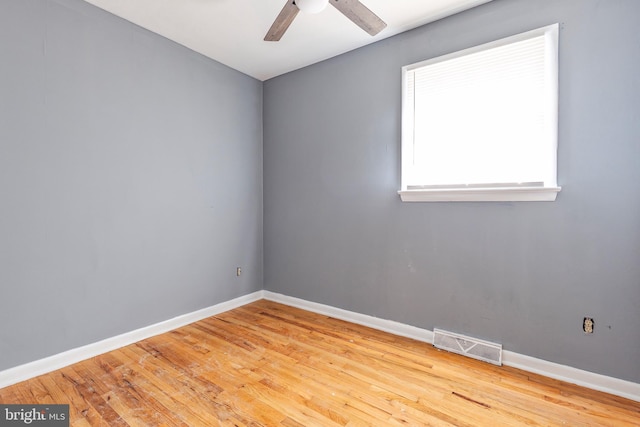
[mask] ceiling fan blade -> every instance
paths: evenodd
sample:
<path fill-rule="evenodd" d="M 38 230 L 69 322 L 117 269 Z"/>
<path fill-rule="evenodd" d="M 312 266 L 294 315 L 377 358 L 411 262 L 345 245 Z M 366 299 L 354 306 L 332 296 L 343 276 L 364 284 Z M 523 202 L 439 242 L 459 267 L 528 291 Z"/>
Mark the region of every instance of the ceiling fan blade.
<path fill-rule="evenodd" d="M 287 0 L 287 1 L 283 8 L 268 31 L 264 39 L 266 41 L 279 41 L 291 24 L 299 11 L 298 7 L 295 4 L 295 0 Z"/>
<path fill-rule="evenodd" d="M 358 0 L 328 0 L 332 5 L 353 22 L 368 33 L 373 36 L 377 34 L 385 28 L 388 25 L 374 13 Z"/>

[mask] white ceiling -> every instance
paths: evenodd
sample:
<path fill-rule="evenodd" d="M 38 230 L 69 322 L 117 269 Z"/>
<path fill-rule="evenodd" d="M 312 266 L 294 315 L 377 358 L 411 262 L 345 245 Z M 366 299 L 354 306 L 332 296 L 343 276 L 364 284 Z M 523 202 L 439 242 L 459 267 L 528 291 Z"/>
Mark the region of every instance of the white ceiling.
<path fill-rule="evenodd" d="M 364 4 L 388 24 L 387 28 L 373 38 L 346 18 L 331 5 L 317 15 L 299 13 L 280 42 L 267 42 L 262 40 L 270 26 L 285 4 L 285 0 L 85 0 L 90 3 L 257 79 L 264 80 L 309 65 L 484 3 L 492 0 L 361 0 Z"/>

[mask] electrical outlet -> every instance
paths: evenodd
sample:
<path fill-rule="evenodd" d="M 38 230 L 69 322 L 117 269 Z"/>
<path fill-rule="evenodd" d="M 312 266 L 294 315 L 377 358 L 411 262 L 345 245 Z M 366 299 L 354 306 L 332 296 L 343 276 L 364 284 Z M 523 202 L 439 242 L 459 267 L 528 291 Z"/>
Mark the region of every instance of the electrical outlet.
<path fill-rule="evenodd" d="M 594 330 L 594 322 L 593 318 L 588 317 L 584 317 L 583 324 L 583 331 L 587 334 L 592 334 Z"/>
<path fill-rule="evenodd" d="M 236 271 L 236 275 L 239 277 L 240 275 L 241 277 L 242 271 L 241 267 L 237 267 Z"/>

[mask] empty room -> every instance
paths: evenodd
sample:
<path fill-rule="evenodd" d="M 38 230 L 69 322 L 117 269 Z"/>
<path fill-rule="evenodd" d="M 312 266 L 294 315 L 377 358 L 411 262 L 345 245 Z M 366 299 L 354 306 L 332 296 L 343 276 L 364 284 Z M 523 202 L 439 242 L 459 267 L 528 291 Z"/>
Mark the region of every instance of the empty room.
<path fill-rule="evenodd" d="M 0 0 L 0 426 L 640 426 L 640 0 Z"/>

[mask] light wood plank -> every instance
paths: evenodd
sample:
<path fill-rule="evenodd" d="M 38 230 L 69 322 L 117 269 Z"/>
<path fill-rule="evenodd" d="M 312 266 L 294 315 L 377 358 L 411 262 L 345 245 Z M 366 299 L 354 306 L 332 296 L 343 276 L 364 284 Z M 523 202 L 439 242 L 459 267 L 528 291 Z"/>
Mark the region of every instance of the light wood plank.
<path fill-rule="evenodd" d="M 0 403 L 70 403 L 71 426 L 355 426 L 578 426 L 640 426 L 640 403 L 507 367 L 498 367 L 437 350 L 427 344 L 272 302 L 262 300 L 33 379 L 0 390 Z"/>

